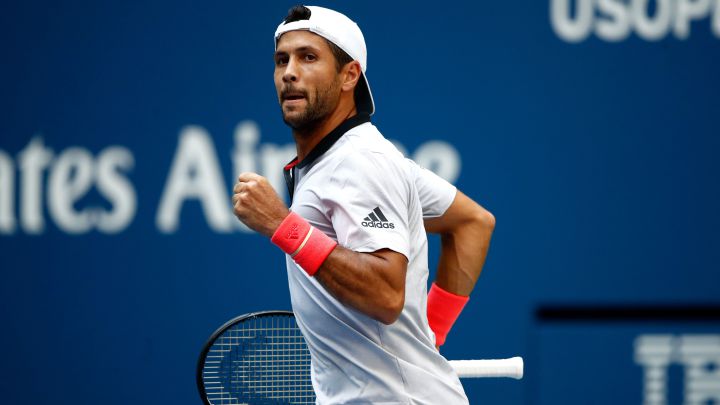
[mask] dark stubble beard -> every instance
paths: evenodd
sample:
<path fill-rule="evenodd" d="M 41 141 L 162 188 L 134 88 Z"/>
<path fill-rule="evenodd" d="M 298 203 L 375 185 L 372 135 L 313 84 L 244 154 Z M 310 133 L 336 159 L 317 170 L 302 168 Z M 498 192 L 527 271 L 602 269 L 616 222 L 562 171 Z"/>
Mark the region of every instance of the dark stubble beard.
<path fill-rule="evenodd" d="M 311 132 L 321 124 L 327 116 L 333 112 L 339 102 L 340 92 L 339 90 L 340 84 L 339 80 L 333 80 L 326 88 L 316 88 L 315 93 L 314 102 L 311 102 L 306 92 L 306 108 L 300 115 L 290 118 L 285 113 L 280 107 L 283 114 L 283 121 L 297 133 L 302 134 Z"/>

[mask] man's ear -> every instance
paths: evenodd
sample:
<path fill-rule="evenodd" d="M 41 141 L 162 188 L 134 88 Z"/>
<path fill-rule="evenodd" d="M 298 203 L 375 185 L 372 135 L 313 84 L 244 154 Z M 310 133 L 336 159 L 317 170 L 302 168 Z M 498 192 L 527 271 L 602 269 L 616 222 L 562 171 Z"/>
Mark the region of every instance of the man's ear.
<path fill-rule="evenodd" d="M 343 67 L 341 73 L 343 78 L 342 89 L 344 91 L 354 91 L 355 88 L 362 73 L 362 70 L 359 61 L 351 61 Z"/>

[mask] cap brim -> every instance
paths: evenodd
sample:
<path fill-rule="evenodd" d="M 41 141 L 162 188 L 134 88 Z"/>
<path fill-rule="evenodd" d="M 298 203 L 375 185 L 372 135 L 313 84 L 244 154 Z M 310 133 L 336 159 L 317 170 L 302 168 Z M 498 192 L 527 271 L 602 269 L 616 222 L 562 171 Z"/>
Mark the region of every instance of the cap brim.
<path fill-rule="evenodd" d="M 362 80 L 358 80 L 358 83 L 355 90 L 355 99 L 356 107 L 359 112 L 366 112 L 372 115 L 375 111 L 375 107 L 373 98 L 366 75 L 362 72 L 361 77 Z"/>

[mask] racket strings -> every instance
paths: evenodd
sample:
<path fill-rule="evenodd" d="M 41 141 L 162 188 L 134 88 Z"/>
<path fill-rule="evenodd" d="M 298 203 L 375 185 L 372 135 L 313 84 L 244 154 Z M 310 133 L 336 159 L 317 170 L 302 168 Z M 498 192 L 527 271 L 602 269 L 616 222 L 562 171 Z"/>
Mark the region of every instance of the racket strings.
<path fill-rule="evenodd" d="M 315 404 L 315 397 L 310 378 L 310 354 L 293 316 L 280 316 L 252 318 L 239 323 L 228 329 L 216 339 L 207 354 L 203 371 L 203 379 L 208 400 L 212 404 L 222 405 L 243 404 Z"/>

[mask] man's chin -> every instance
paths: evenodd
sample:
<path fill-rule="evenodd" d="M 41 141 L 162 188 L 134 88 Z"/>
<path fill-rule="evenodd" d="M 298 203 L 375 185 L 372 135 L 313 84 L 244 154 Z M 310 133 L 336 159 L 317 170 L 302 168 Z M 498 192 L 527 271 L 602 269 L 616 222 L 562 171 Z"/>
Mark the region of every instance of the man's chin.
<path fill-rule="evenodd" d="M 283 119 L 286 124 L 295 131 L 300 133 L 309 132 L 316 128 L 319 123 L 322 119 L 313 119 L 307 116 L 307 114 L 287 114 L 283 113 Z"/>
<path fill-rule="evenodd" d="M 284 113 L 283 118 L 284 122 L 291 128 L 296 130 L 301 129 L 307 126 L 307 121 L 303 115 L 295 113 L 288 114 Z"/>
<path fill-rule="evenodd" d="M 302 112 L 298 111 L 290 111 L 290 112 L 283 110 L 283 119 L 286 124 L 294 129 L 297 125 L 301 125 L 304 118 Z"/>

